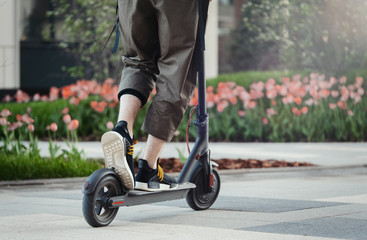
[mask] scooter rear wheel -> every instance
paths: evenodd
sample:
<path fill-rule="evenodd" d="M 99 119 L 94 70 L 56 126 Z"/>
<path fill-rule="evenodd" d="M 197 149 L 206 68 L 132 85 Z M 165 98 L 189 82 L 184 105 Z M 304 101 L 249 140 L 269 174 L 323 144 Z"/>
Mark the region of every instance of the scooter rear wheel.
<path fill-rule="evenodd" d="M 109 225 L 113 220 L 118 212 L 118 208 L 110 208 L 108 205 L 108 201 L 110 197 L 117 196 L 121 194 L 120 185 L 116 178 L 110 175 L 107 175 L 99 182 L 95 189 L 93 193 L 84 195 L 82 207 L 83 215 L 88 224 L 93 227 L 100 227 Z"/>
<path fill-rule="evenodd" d="M 196 188 L 190 190 L 186 198 L 186 200 L 188 204 L 192 209 L 197 210 L 203 210 L 207 209 L 213 205 L 216 200 L 220 190 L 220 184 L 221 186 L 220 177 L 218 171 L 215 169 L 213 169 L 213 176 L 214 174 L 213 183 L 213 191 L 210 193 L 205 193 L 204 190 L 204 176 L 205 178 L 203 170 L 200 167 L 193 175 L 190 181 L 196 185 Z"/>

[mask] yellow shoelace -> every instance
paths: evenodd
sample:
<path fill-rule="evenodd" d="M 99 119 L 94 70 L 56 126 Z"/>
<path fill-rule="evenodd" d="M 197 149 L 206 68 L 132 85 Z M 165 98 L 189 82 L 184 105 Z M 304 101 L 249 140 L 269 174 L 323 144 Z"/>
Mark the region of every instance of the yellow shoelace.
<path fill-rule="evenodd" d="M 127 153 L 129 155 L 133 155 L 134 151 L 134 145 L 131 145 L 128 150 Z"/>
<path fill-rule="evenodd" d="M 158 170 L 157 175 L 160 181 L 162 182 L 164 177 L 164 173 L 163 170 L 159 164 L 158 166 Z"/>
<path fill-rule="evenodd" d="M 134 150 L 134 145 L 138 143 L 138 141 L 137 140 L 133 140 L 133 145 L 130 145 L 129 150 L 128 148 L 127 154 L 133 156 Z"/>

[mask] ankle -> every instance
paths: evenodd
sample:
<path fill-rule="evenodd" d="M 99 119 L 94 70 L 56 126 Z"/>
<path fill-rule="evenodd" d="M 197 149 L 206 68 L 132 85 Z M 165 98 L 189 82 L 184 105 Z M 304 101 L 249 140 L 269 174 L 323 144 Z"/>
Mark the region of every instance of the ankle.
<path fill-rule="evenodd" d="M 133 137 L 132 130 L 126 121 L 120 120 L 115 126 L 113 130 L 114 131 L 118 132 L 121 135 L 126 138 L 127 137 L 129 137 L 131 142 L 133 139 Z"/>
<path fill-rule="evenodd" d="M 146 165 L 144 165 L 150 168 L 148 169 L 155 170 L 157 169 L 157 162 L 156 162 L 152 164 L 152 161 L 147 160 L 147 158 L 143 157 L 145 158 L 142 158 L 138 161 L 142 161 L 146 162 Z"/>
<path fill-rule="evenodd" d="M 150 168 L 154 170 L 158 169 L 157 168 L 157 162 L 153 162 L 153 164 L 151 161 L 147 161 Z"/>

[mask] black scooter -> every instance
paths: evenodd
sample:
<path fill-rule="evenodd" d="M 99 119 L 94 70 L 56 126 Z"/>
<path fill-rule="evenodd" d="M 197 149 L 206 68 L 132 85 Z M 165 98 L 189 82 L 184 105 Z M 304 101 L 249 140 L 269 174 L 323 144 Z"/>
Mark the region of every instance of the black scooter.
<path fill-rule="evenodd" d="M 150 192 L 134 190 L 127 190 L 122 184 L 118 176 L 113 169 L 102 168 L 96 171 L 89 176 L 84 185 L 82 191 L 84 195 L 83 200 L 82 209 L 85 220 L 93 227 L 107 226 L 112 222 L 118 211 L 119 207 L 126 206 L 131 206 L 164 201 L 185 198 L 189 206 L 195 210 L 204 210 L 209 208 L 216 201 L 220 188 L 220 177 L 217 170 L 215 169 L 218 165 L 210 160 L 210 151 L 208 148 L 209 137 L 208 136 L 208 115 L 206 109 L 206 88 L 204 72 L 204 38 L 205 26 L 209 1 L 207 0 L 199 0 L 199 17 L 198 36 L 194 56 L 194 60 L 197 71 L 198 93 L 198 102 L 196 118 L 194 122 L 197 128 L 197 138 L 194 146 L 177 180 L 179 184 L 177 189 L 166 191 L 154 192 Z"/>

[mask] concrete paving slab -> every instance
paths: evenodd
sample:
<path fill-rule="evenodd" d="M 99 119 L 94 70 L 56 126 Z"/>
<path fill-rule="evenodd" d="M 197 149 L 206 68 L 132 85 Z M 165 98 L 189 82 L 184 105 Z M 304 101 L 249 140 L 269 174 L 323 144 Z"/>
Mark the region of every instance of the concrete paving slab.
<path fill-rule="evenodd" d="M 293 211 L 306 209 L 319 208 L 342 205 L 342 203 L 338 203 L 321 201 L 312 201 L 296 200 L 280 199 L 260 198 L 248 197 L 226 196 L 219 196 L 215 203 L 211 208 L 215 210 L 238 211 L 252 212 L 263 213 L 277 213 Z M 173 206 L 186 207 L 186 203 L 182 202 L 175 201 L 171 201 L 166 203 L 158 203 L 155 205 L 166 205 Z"/>
<path fill-rule="evenodd" d="M 289 223 L 280 223 L 266 226 L 245 228 L 240 230 L 255 231 L 273 233 L 278 233 L 298 235 L 311 236 L 319 236 L 332 238 L 347 239 L 365 239 L 367 235 L 367 230 L 366 228 L 367 220 L 354 219 L 344 218 L 332 218 L 321 218 Z"/>
<path fill-rule="evenodd" d="M 350 203 L 363 204 L 367 204 L 367 194 L 359 194 L 361 195 L 345 196 L 336 197 L 332 198 L 320 199 L 317 201 L 335 202 Z"/>
<path fill-rule="evenodd" d="M 26 239 L 28 240 L 39 239 L 114 239 L 118 238 L 125 239 L 150 239 L 157 240 L 161 239 L 166 240 L 176 239 L 180 240 L 195 239 L 212 239 L 216 240 L 229 239 L 237 239 L 256 240 L 260 239 L 287 240 L 332 240 L 332 238 L 314 237 L 295 235 L 290 235 L 278 234 L 227 229 L 195 226 L 189 226 L 178 224 L 165 225 L 161 224 L 136 222 L 116 221 L 107 228 L 91 228 L 84 223 L 80 218 L 46 214 L 38 214 L 34 215 L 28 215 L 21 217 L 9 217 L 1 220 L 7 223 L 6 226 L 0 223 L 0 231 L 2 234 L 2 239 Z"/>
<path fill-rule="evenodd" d="M 273 239 L 291 240 L 304 239 L 310 240 L 325 239 L 356 239 L 364 240 L 367 234 L 365 226 L 367 219 L 367 204 L 362 200 L 367 193 L 365 183 L 367 179 L 366 168 L 358 167 L 332 170 L 322 170 L 314 169 L 294 171 L 261 171 L 222 176 L 221 193 L 213 208 L 206 211 L 194 211 L 188 207 L 184 199 L 171 202 L 130 207 L 120 209 L 115 219 L 110 226 L 103 228 L 91 228 L 82 217 L 81 206 L 83 180 L 51 183 L 44 185 L 0 186 L 0 239 L 104 239 L 108 238 L 153 239 Z M 336 227 L 346 231 L 334 230 Z"/>

